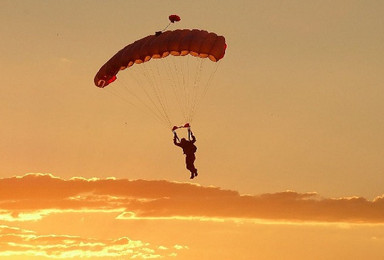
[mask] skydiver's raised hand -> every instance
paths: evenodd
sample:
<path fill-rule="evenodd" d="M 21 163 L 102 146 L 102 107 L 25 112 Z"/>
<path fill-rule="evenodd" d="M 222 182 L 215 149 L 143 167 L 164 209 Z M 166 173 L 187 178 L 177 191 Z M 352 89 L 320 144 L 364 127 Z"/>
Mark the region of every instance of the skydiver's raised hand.
<path fill-rule="evenodd" d="M 173 141 L 175 145 L 177 143 L 177 139 L 178 141 L 179 139 L 177 135 L 175 131 L 174 134 Z"/>

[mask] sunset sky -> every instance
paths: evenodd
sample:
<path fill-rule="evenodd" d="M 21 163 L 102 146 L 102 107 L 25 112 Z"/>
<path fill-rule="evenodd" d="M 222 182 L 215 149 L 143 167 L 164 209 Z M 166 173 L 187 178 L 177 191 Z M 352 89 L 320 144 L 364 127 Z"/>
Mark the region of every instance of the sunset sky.
<path fill-rule="evenodd" d="M 3 82 L 0 102 L 0 259 L 19 260 L 62 259 L 87 259 L 114 260 L 160 258 L 169 259 L 383 259 L 384 240 L 384 1 L 315 1 L 197 0 L 193 1 L 147 0 L 80 1 L 2 0 L 0 4 L 0 74 Z M 225 36 L 227 45 L 226 56 L 220 61 L 206 96 L 201 102 L 191 125 L 197 139 L 196 165 L 200 176 L 190 181 L 181 149 L 173 145 L 172 132 L 146 113 L 112 93 L 96 87 L 93 78 L 101 66 L 121 48 L 167 26 L 169 14 L 180 14 L 181 20 L 169 29 L 198 28 Z M 115 83 L 117 91 L 130 77 L 129 67 Z"/>

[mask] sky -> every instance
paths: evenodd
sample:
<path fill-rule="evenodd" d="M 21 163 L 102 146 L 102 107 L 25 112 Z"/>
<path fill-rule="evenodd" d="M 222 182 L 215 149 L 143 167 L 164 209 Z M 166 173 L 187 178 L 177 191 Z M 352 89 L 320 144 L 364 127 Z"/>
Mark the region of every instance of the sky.
<path fill-rule="evenodd" d="M 175 259 L 279 259 L 348 259 L 381 259 L 384 240 L 384 206 L 383 202 L 384 164 L 384 46 L 384 3 L 380 1 L 252 1 L 248 0 L 166 1 L 55 1 L 1 0 L 0 5 L 0 67 L 2 82 L 0 101 L 0 253 L 1 259 L 143 259 L 152 258 Z M 94 75 L 108 59 L 124 46 L 164 28 L 170 14 L 180 14 L 181 20 L 169 29 L 199 28 L 225 36 L 227 47 L 225 56 L 219 63 L 207 93 L 200 103 L 191 125 L 197 140 L 196 166 L 200 176 L 190 181 L 181 149 L 173 145 L 171 131 L 142 110 L 123 100 L 121 94 L 98 88 L 93 83 Z M 118 74 L 116 89 L 127 83 L 138 64 Z"/>

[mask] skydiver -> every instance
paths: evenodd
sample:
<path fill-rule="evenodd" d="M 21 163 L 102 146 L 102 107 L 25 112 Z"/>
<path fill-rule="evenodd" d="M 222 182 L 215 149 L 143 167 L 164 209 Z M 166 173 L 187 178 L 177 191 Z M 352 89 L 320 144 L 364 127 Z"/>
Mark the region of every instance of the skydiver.
<path fill-rule="evenodd" d="M 189 141 L 184 138 L 183 137 L 180 141 L 175 131 L 174 132 L 174 136 L 173 140 L 175 145 L 181 147 L 183 150 L 183 152 L 186 156 L 186 168 L 191 172 L 191 176 L 190 179 L 192 179 L 198 175 L 197 170 L 194 165 L 195 158 L 195 153 L 197 149 L 197 148 L 194 144 L 196 141 L 196 139 L 189 127 L 188 130 L 188 137 Z M 192 140 L 190 140 L 190 137 L 192 137 Z"/>

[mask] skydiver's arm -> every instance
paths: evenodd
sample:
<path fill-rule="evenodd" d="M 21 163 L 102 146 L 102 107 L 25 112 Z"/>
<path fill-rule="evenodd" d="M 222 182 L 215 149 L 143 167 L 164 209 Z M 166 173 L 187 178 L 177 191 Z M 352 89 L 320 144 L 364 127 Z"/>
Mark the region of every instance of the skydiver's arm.
<path fill-rule="evenodd" d="M 174 136 L 173 141 L 175 145 L 180 146 L 178 142 L 177 143 L 178 137 L 176 133 L 177 132 L 174 132 Z"/>
<path fill-rule="evenodd" d="M 196 142 L 196 139 L 192 132 L 193 131 L 190 131 L 190 135 L 192 138 L 191 142 L 194 143 Z"/>

